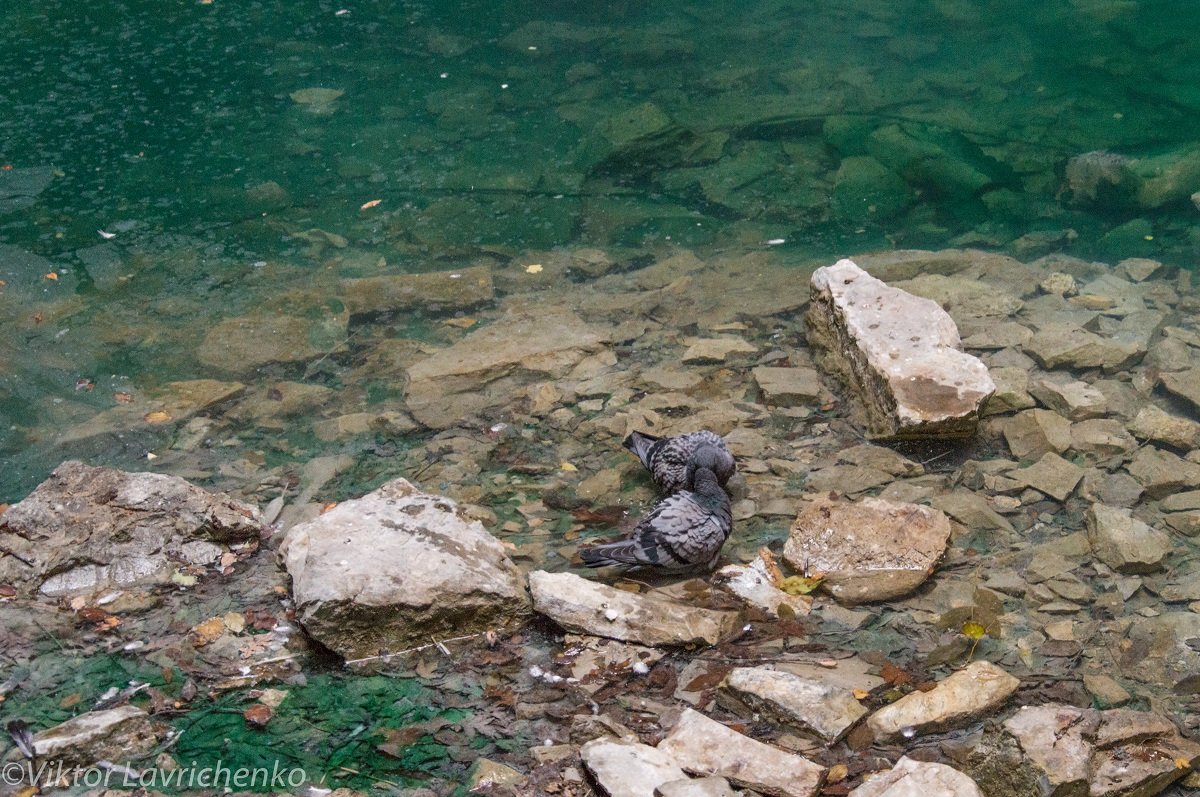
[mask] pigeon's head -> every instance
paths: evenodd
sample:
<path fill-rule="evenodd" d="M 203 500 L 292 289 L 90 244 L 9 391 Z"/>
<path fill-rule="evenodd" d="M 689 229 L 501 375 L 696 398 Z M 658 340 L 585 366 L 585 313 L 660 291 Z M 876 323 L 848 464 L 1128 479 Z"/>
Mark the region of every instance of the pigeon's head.
<path fill-rule="evenodd" d="M 720 485 L 724 486 L 736 470 L 736 464 L 733 455 L 726 449 L 712 445 L 701 445 L 694 452 L 688 462 L 686 477 L 687 484 L 691 486 L 694 482 L 695 474 L 698 469 L 707 469 L 715 474 Z"/>

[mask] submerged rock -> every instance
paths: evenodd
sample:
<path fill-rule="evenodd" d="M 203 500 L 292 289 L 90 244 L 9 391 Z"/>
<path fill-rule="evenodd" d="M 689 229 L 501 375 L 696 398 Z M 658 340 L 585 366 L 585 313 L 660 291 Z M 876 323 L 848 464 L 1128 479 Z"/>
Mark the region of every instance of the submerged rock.
<path fill-rule="evenodd" d="M 339 293 L 352 315 L 365 315 L 417 308 L 427 311 L 448 311 L 468 308 L 490 301 L 495 297 L 491 269 L 485 265 L 447 271 L 343 279 L 339 284 Z"/>
<path fill-rule="evenodd" d="M 243 373 L 269 363 L 302 362 L 330 352 L 346 339 L 348 314 L 344 312 L 329 312 L 316 317 L 263 311 L 219 321 L 205 336 L 197 351 L 198 358 L 205 365 L 233 373 Z"/>
<path fill-rule="evenodd" d="M 550 618 L 567 630 L 649 645 L 713 645 L 733 631 L 738 621 L 737 612 L 712 610 L 690 606 L 656 596 L 636 594 L 591 581 L 570 573 L 551 573 L 536 570 L 528 575 L 534 610 Z"/>
<path fill-rule="evenodd" d="M 1042 794 L 1064 795 L 1089 794 L 1098 797 L 1115 797 L 1119 795 L 1154 795 L 1185 775 L 1200 759 L 1200 744 L 1184 739 L 1171 721 L 1152 713 L 1118 709 L 1100 711 L 1059 704 L 1047 704 L 1033 707 L 1023 707 L 1002 724 L 1003 732 L 1018 742 L 1017 749 L 989 741 L 989 746 L 1004 752 L 989 763 L 1007 770 L 1005 781 L 1042 782 Z"/>
<path fill-rule="evenodd" d="M 657 749 L 668 754 L 685 770 L 694 775 L 723 777 L 735 785 L 775 797 L 814 797 L 823 782 L 826 769 L 801 756 L 790 754 L 741 734 L 688 707 Z"/>
<path fill-rule="evenodd" d="M 937 303 L 889 286 L 865 272 L 848 259 L 816 271 L 812 277 L 810 308 L 806 317 L 809 344 L 818 352 L 818 364 L 850 387 L 863 411 L 870 435 L 883 438 L 970 437 L 975 433 L 981 407 L 996 388 L 982 362 L 963 352 L 955 323 Z"/>
<path fill-rule="evenodd" d="M 889 599 L 911 592 L 927 579 L 944 553 L 950 537 L 950 522 L 941 511 L 925 506 L 869 498 L 853 503 L 822 498 L 804 507 L 793 524 L 783 555 L 790 567 L 799 572 L 820 572 L 825 574 L 824 586 L 839 602 L 853 604 Z"/>
<path fill-rule="evenodd" d="M 215 564 L 231 545 L 257 542 L 264 528 L 257 507 L 197 487 L 178 477 L 151 473 L 131 473 L 69 461 L 59 466 L 34 492 L 0 516 L 0 546 L 8 555 L 0 556 L 0 582 L 49 595 L 91 595 L 110 590 L 165 583 L 181 562 L 204 566 Z"/>
<path fill-rule="evenodd" d="M 605 331 L 587 324 L 572 311 L 564 307 L 543 307 L 536 310 L 513 310 L 500 319 L 470 334 L 452 346 L 414 363 L 408 370 L 409 383 L 406 399 L 410 412 L 421 423 L 432 428 L 444 428 L 491 407 L 508 403 L 520 388 L 538 380 L 563 378 L 588 355 L 601 350 L 608 337 Z"/>
<path fill-rule="evenodd" d="M 1153 572 L 1161 567 L 1163 561 L 1172 551 L 1170 536 L 1133 517 L 1129 510 L 1110 507 L 1097 503 L 1088 508 L 1086 516 L 1089 541 L 1096 556 L 1108 566 L 1119 572 L 1127 574 Z"/>
<path fill-rule="evenodd" d="M 316 518 L 291 528 L 279 550 L 292 581 L 298 619 L 311 636 L 349 660 L 372 658 L 443 638 L 505 627 L 529 614 L 521 576 L 501 545 L 478 521 L 467 520 L 451 499 L 424 493 L 405 479 L 397 479 L 358 499 L 343 502 Z"/>
<path fill-rule="evenodd" d="M 867 719 L 867 723 L 881 741 L 958 728 L 975 721 L 1001 706 L 1019 688 L 1019 680 L 988 661 L 975 661 L 943 680 L 930 692 L 912 692 L 899 700 L 878 710 Z"/>

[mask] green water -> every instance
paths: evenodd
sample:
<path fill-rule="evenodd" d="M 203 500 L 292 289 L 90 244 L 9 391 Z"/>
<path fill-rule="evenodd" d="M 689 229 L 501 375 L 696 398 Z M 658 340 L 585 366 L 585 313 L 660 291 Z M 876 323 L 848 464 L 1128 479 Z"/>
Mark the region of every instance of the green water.
<path fill-rule="evenodd" d="M 130 465 L 155 441 L 136 439 L 67 451 L 57 434 L 111 405 L 113 393 L 179 379 L 224 376 L 196 362 L 195 346 L 214 321 L 309 291 L 320 302 L 328 278 L 453 268 L 485 254 L 503 257 L 551 247 L 596 246 L 630 258 L 680 244 L 701 254 L 770 247 L 783 262 L 824 262 L 868 248 L 970 246 L 1007 250 L 1027 259 L 1057 251 L 1112 262 L 1136 254 L 1191 268 L 1200 244 L 1191 192 L 1200 189 L 1195 120 L 1200 109 L 1200 65 L 1195 37 L 1200 11 L 1194 3 L 1087 0 L 1005 3 L 1002 10 L 964 0 L 797 3 L 433 3 L 61 2 L 10 6 L 0 37 L 0 324 L 0 454 L 11 463 L 0 478 L 0 500 L 17 500 L 66 454 Z M 1146 179 L 1170 170 L 1152 199 L 1095 171 L 1068 175 L 1070 159 L 1100 149 L 1121 157 Z M 316 103 L 308 88 L 343 92 Z"/>

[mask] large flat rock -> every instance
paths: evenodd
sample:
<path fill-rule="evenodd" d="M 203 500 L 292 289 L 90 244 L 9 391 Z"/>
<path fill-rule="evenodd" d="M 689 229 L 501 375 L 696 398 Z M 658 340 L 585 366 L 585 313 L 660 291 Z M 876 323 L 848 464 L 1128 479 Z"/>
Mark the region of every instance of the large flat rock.
<path fill-rule="evenodd" d="M 327 311 L 313 316 L 263 310 L 220 321 L 206 334 L 197 351 L 197 356 L 204 365 L 232 373 L 244 373 L 269 363 L 303 362 L 329 353 L 346 340 L 349 317 L 347 313 Z"/>
<path fill-rule="evenodd" d="M 36 734 L 32 740 L 40 762 L 56 762 L 68 766 L 91 767 L 101 760 L 122 762 L 142 756 L 158 743 L 158 735 L 148 714 L 142 709 L 127 704 L 113 708 L 84 712 L 58 725 Z"/>
<path fill-rule="evenodd" d="M 417 308 L 427 311 L 448 311 L 467 308 L 490 301 L 494 298 L 494 288 L 490 266 L 477 266 L 468 268 L 446 271 L 391 275 L 343 279 L 339 284 L 339 293 L 352 315 L 364 315 Z"/>
<path fill-rule="evenodd" d="M 601 788 L 608 797 L 655 797 L 658 786 L 686 778 L 685 774 L 676 761 L 667 753 L 644 744 L 601 737 L 584 744 L 580 751 L 580 757 L 584 765 Z"/>
<path fill-rule="evenodd" d="M 938 683 L 934 689 L 928 692 L 915 691 L 892 703 L 879 709 L 867 719 L 867 723 L 880 741 L 958 728 L 982 718 L 1003 704 L 1019 686 L 1019 680 L 995 665 L 985 661 L 975 661 Z"/>
<path fill-rule="evenodd" d="M 799 755 L 791 754 L 743 735 L 693 709 L 685 709 L 679 720 L 657 749 L 668 754 L 686 771 L 694 775 L 724 777 L 732 784 L 775 797 L 813 797 L 821 787 L 826 772 L 825 768 Z"/>
<path fill-rule="evenodd" d="M 70 461 L 59 466 L 35 491 L 0 516 L 0 547 L 10 555 L 0 556 L 0 581 L 24 590 L 53 596 L 92 595 L 111 590 L 165 583 L 181 564 L 212 565 L 234 544 L 257 541 L 264 528 L 258 508 L 222 494 L 210 493 L 177 477 L 152 473 L 132 473 Z"/>
<path fill-rule="evenodd" d="M 438 638 L 459 636 L 514 624 L 529 613 L 521 574 L 505 553 L 501 544 L 477 521 L 467 519 L 449 498 L 424 493 L 405 479 L 397 479 L 358 499 L 345 501 L 316 518 L 291 528 L 280 549 L 291 580 L 298 620 L 313 637 L 351 662 L 394 652 Z"/>
<path fill-rule="evenodd" d="M 736 708 L 744 708 L 756 715 L 764 715 L 781 724 L 789 726 L 804 734 L 816 736 L 828 745 L 840 740 L 861 717 L 866 714 L 866 710 L 849 690 L 787 672 L 761 667 L 739 667 L 733 669 L 722 683 L 718 701 Z"/>
<path fill-rule="evenodd" d="M 563 307 L 513 310 L 498 320 L 468 335 L 455 344 L 415 363 L 408 370 L 409 383 L 406 399 L 410 411 L 419 422 L 431 428 L 445 428 L 488 408 L 509 402 L 519 389 L 535 381 L 562 377 L 589 354 L 599 351 L 609 337 L 605 332 L 586 323 L 572 311 Z"/>
<path fill-rule="evenodd" d="M 536 570 L 528 575 L 534 610 L 550 618 L 567 630 L 649 645 L 712 645 L 733 631 L 739 619 L 738 612 L 710 610 L 687 605 L 655 596 L 635 594 L 591 581 L 570 573 L 551 573 Z"/>
<path fill-rule="evenodd" d="M 1045 783 L 1043 793 L 1058 795 L 1090 794 L 1094 797 L 1116 797 L 1123 794 L 1150 797 L 1184 776 L 1200 757 L 1200 745 L 1182 737 L 1172 721 L 1158 714 L 1122 709 L 1100 711 L 1061 704 L 1047 704 L 1021 708 L 1002 724 L 1003 731 L 1018 742 L 1021 759 L 1002 762 L 1010 771 L 1022 774 L 1021 780 Z"/>
<path fill-rule="evenodd" d="M 812 276 L 810 306 L 806 319 L 809 343 L 817 353 L 818 364 L 848 386 L 860 407 L 869 435 L 880 438 L 928 438 L 969 437 L 975 434 L 981 408 L 996 388 L 982 361 L 964 352 L 955 323 L 938 303 L 889 286 L 862 270 L 852 261 L 844 259 L 832 266 L 819 269 Z"/>
<path fill-rule="evenodd" d="M 918 761 L 902 756 L 891 770 L 867 778 L 860 786 L 850 793 L 850 797 L 983 797 L 983 793 L 972 778 L 944 764 Z"/>
<path fill-rule="evenodd" d="M 853 604 L 891 599 L 911 592 L 927 579 L 944 553 L 950 537 L 950 522 L 942 511 L 926 506 L 868 498 L 853 503 L 823 497 L 806 505 L 794 521 L 783 555 L 788 565 L 798 572 L 820 572 L 825 574 L 823 586 L 840 602 Z"/>

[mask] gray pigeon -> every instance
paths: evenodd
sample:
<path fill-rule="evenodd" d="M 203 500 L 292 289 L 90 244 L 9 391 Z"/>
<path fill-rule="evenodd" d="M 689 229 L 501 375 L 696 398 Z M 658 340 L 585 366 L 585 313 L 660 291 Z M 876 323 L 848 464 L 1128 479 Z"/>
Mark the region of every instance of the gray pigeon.
<path fill-rule="evenodd" d="M 653 479 L 662 493 L 671 494 L 685 488 L 688 463 L 701 446 L 709 446 L 715 448 L 717 458 L 712 467 L 720 485 L 724 487 L 736 469 L 736 463 L 721 437 L 710 431 L 703 430 L 672 437 L 662 438 L 635 430 L 624 440 L 623 445 L 638 456 L 643 465 L 649 470 Z"/>
<path fill-rule="evenodd" d="M 695 449 L 686 470 L 685 481 L 687 488 L 667 496 L 640 521 L 628 539 L 581 549 L 580 557 L 587 567 L 619 566 L 646 567 L 669 571 L 681 571 L 714 565 L 732 527 L 731 501 L 721 485 L 715 468 L 721 465 L 729 455 L 728 451 L 712 445 L 704 445 Z"/>

